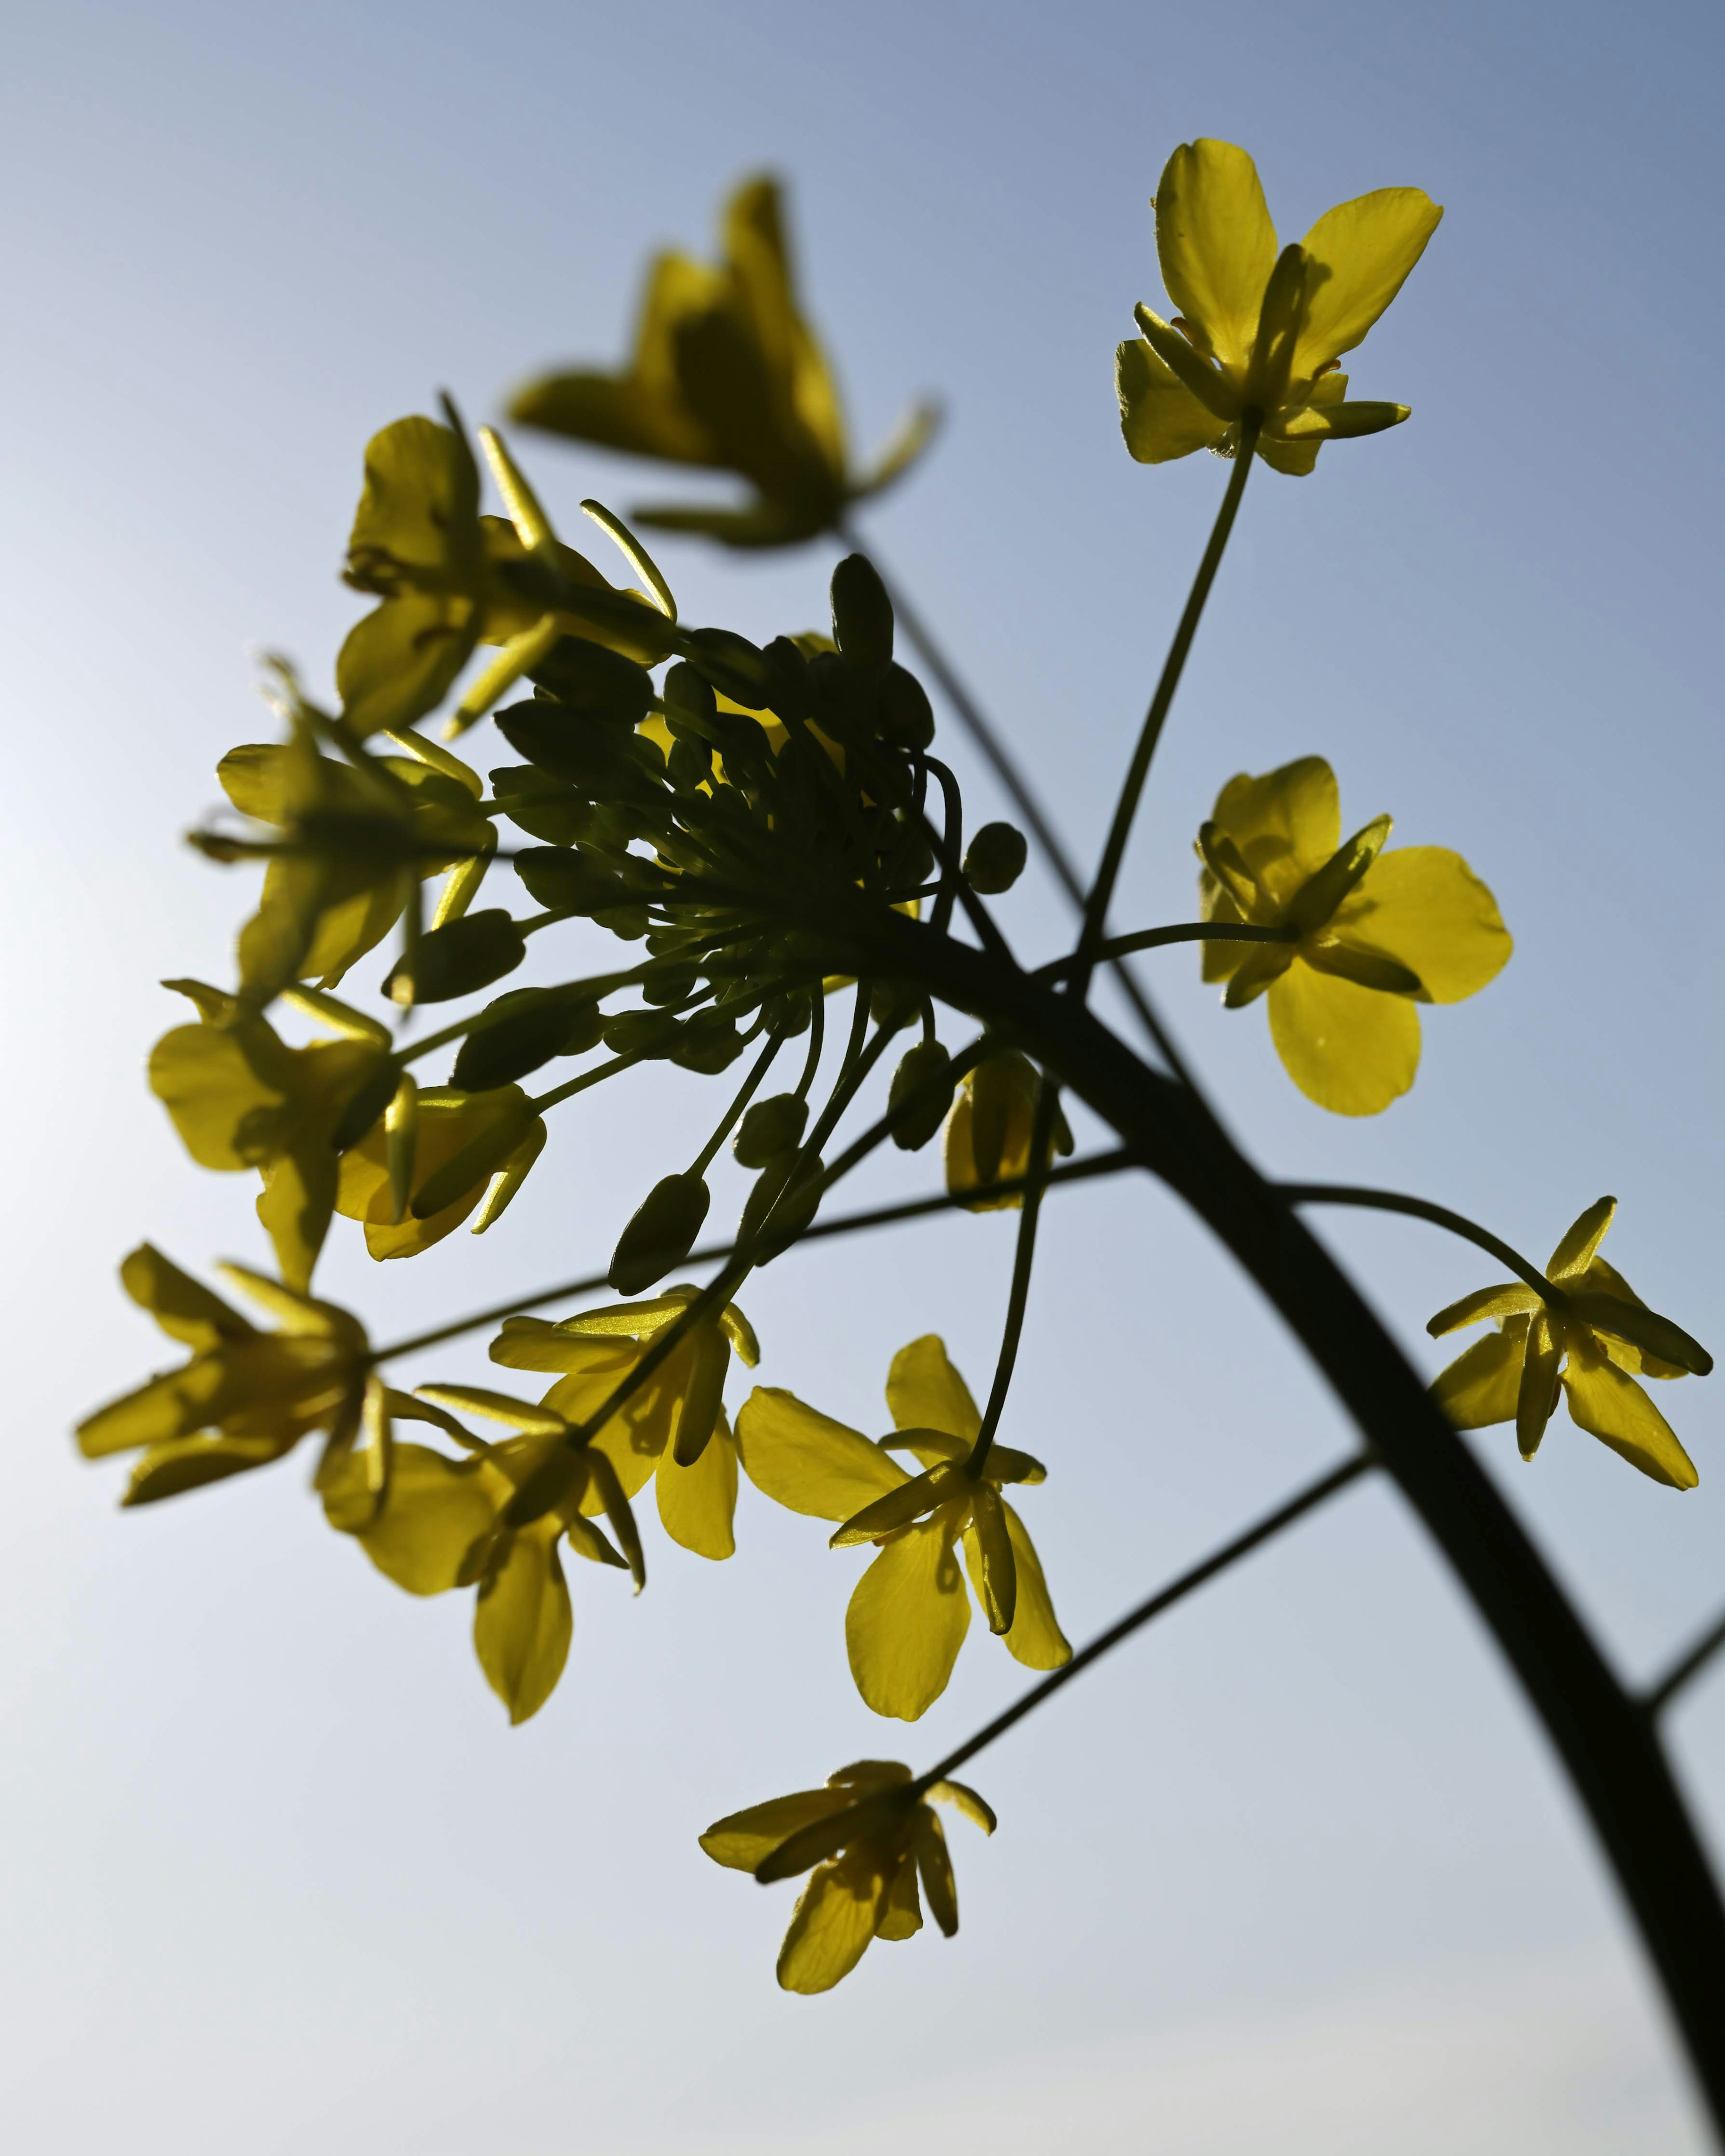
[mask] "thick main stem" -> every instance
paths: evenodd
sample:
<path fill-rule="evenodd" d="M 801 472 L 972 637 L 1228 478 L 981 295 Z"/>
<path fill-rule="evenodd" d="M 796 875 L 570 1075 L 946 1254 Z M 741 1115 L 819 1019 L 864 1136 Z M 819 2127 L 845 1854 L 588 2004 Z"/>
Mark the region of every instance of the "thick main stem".
<path fill-rule="evenodd" d="M 1618 1680 L 1520 1523 L 1358 1291 L 1274 1186 L 1262 1178 L 1182 1089 L 1149 1069 L 1087 1009 L 896 915 L 870 915 L 853 910 L 856 966 L 913 979 L 1009 1034 L 1112 1127 L 1136 1156 L 1184 1198 L 1240 1263 L 1301 1341 L 1440 1546 L 1517 1675 L 1588 1810 L 1659 1974 L 1722 2143 L 1725 2123 L 1725 1904 L 1650 1720 Z"/>

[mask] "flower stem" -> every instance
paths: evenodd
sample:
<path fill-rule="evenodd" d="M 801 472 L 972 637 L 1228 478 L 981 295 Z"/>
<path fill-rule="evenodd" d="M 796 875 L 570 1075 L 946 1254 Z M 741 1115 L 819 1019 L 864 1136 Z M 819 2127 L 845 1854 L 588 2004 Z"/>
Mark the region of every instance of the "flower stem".
<path fill-rule="evenodd" d="M 1441 1206 L 1398 1193 L 1358 1187 L 1317 1184 L 1281 1183 L 1275 1186 L 1282 1197 L 1293 1204 L 1339 1204 L 1399 1213 L 1429 1222 L 1467 1240 L 1492 1255 L 1549 1303 L 1562 1303 L 1563 1294 L 1542 1271 L 1506 1242 L 1465 1216 Z"/>
<path fill-rule="evenodd" d="M 1074 993 L 1084 997 L 1103 940 L 1108 907 L 1150 765 L 1243 495 L 1255 449 L 1258 426 L 1243 421 L 1233 467 L 1218 515 L 1149 706 L 1118 801 L 1097 874 L 1089 894 L 1078 948 Z"/>
<path fill-rule="evenodd" d="M 1152 1595 L 1080 1650 L 917 1780 L 923 1788 L 947 1777 L 1116 1645 L 1358 1478 L 1377 1462 L 1370 1453 L 1360 1453 L 1332 1468 L 1291 1498 Z"/>
<path fill-rule="evenodd" d="M 1291 942 L 1298 940 L 1298 930 L 1283 926 L 1261 927 L 1246 923 L 1198 922 L 1171 924 L 1105 941 L 1096 951 L 1095 963 L 1109 962 L 1137 952 L 1187 942 L 1235 941 L 1250 942 Z M 1033 979 L 1053 981 L 1074 972 L 1081 963 L 1075 953 L 1034 969 Z"/>
<path fill-rule="evenodd" d="M 988 1400 L 966 1468 L 973 1481 L 980 1477 L 989 1455 L 1010 1387 L 1027 1307 L 1041 1202 L 1047 1183 L 1050 1152 L 1058 1109 L 1059 1086 L 1046 1072 L 1040 1076 L 1033 1116 L 1029 1155 L 1003 1336 Z"/>
<path fill-rule="evenodd" d="M 772 1034 L 714 1132 L 687 1172 L 691 1178 L 703 1177 L 708 1167 L 762 1081 L 782 1044 L 783 1035 Z"/>

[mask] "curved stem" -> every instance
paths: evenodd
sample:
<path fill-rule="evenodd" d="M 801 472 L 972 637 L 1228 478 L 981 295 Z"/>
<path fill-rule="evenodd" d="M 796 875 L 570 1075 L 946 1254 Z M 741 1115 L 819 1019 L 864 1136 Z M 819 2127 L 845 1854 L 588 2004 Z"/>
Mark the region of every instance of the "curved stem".
<path fill-rule="evenodd" d="M 768 1040 L 711 1137 L 688 1170 L 690 1177 L 702 1178 L 715 1156 L 762 1083 L 781 1045 L 783 1036 L 775 1034 Z"/>
<path fill-rule="evenodd" d="M 1548 1301 L 1558 1305 L 1564 1300 L 1563 1293 L 1537 1267 L 1503 1240 L 1458 1212 L 1402 1194 L 1360 1187 L 1284 1183 L 1273 1186 L 1282 1198 L 1293 1204 L 1327 1204 L 1387 1211 L 1420 1219 L 1471 1242 L 1495 1257 Z"/>
<path fill-rule="evenodd" d="M 1161 1589 L 1091 1641 L 917 1780 L 923 1789 L 953 1773 L 1116 1645 L 1359 1478 L 1376 1463 L 1369 1453 L 1360 1453 L 1332 1468 L 1291 1498 Z"/>
<path fill-rule="evenodd" d="M 1260 927 L 1245 923 L 1195 922 L 1168 925 L 1109 939 L 1097 947 L 1093 963 L 1106 963 L 1142 950 L 1189 942 L 1235 941 L 1251 942 L 1291 942 L 1297 941 L 1299 931 L 1284 927 Z M 1081 963 L 1076 952 L 1034 969 L 1032 978 L 1053 981 L 1075 973 Z"/>
<path fill-rule="evenodd" d="M 857 964 L 872 963 L 890 978 L 912 979 L 1012 1036 L 1115 1129 L 1124 1144 L 1189 1204 L 1235 1256 L 1302 1344 L 1435 1538 L 1516 1672 L 1590 1817 L 1660 1976 L 1717 2130 L 1725 2129 L 1725 1902 L 1648 1717 L 1620 1682 L 1508 1505 L 1375 1314 L 1278 1189 L 1257 1173 L 1185 1091 L 1151 1069 L 1074 998 L 993 964 L 985 955 L 890 913 L 867 921 L 853 908 Z"/>
<path fill-rule="evenodd" d="M 1053 1140 L 1059 1096 L 1058 1083 L 1045 1074 L 1039 1080 L 1032 1124 L 1029 1155 L 1003 1336 L 989 1396 L 978 1435 L 966 1465 L 972 1479 L 979 1478 L 986 1465 L 1009 1390 L 1027 1306 L 1041 1203 L 1048 1179 L 1049 1155 Z"/>
<path fill-rule="evenodd" d="M 1077 953 L 1080 965 L 1075 975 L 1076 993 L 1083 996 L 1103 937 L 1108 907 L 1149 767 L 1237 512 L 1254 457 L 1259 428 L 1243 421 L 1233 467 L 1218 515 L 1150 704 L 1120 796 L 1096 876 L 1089 893 Z"/>

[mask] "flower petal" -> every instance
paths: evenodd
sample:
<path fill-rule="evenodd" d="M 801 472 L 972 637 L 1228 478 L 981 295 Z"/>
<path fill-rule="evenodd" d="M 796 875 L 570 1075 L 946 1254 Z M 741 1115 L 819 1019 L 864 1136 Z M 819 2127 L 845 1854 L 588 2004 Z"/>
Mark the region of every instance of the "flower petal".
<path fill-rule="evenodd" d="M 896 1942 L 912 1937 L 922 1928 L 922 1917 L 917 1887 L 917 1863 L 912 1853 L 907 1850 L 899 1858 L 897 1868 L 881 1905 L 875 1936 L 885 1941 Z"/>
<path fill-rule="evenodd" d="M 1158 251 L 1164 286 L 1189 326 L 1198 349 L 1242 372 L 1253 347 L 1264 293 L 1277 256 L 1276 239 L 1254 162 L 1244 150 L 1214 139 L 1202 138 L 1177 148 L 1162 173 L 1155 198 Z"/>
<path fill-rule="evenodd" d="M 1512 1317 L 1502 1329 L 1476 1342 L 1438 1375 L 1430 1388 L 1432 1398 L 1457 1430 L 1477 1429 L 1510 1420 L 1516 1414 L 1529 1320 L 1525 1317 Z"/>
<path fill-rule="evenodd" d="M 1220 442 L 1230 424 L 1209 410 L 1145 340 L 1139 339 L 1122 342 L 1117 349 L 1117 387 L 1122 435 L 1130 454 L 1138 462 L 1153 465 L 1173 460 Z"/>
<path fill-rule="evenodd" d="M 1271 988 L 1268 1002 L 1271 1036 L 1286 1069 L 1306 1096 L 1333 1112 L 1357 1116 L 1378 1113 L 1412 1086 L 1420 1056 L 1420 1021 L 1412 1003 L 1400 997 L 1383 994 L 1296 963 Z"/>
<path fill-rule="evenodd" d="M 887 1404 L 898 1430 L 930 1429 L 973 1443 L 981 1428 L 981 1417 L 964 1379 L 950 1360 L 942 1337 L 930 1332 L 901 1348 L 893 1358 L 886 1386 Z"/>
<path fill-rule="evenodd" d="M 819 1819 L 848 1807 L 854 1801 L 850 1791 L 842 1789 L 826 1788 L 790 1794 L 744 1810 L 718 1820 L 699 1837 L 701 1847 L 713 1861 L 726 1867 L 750 1871 L 793 1834 Z"/>
<path fill-rule="evenodd" d="M 507 1491 L 479 1459 L 454 1460 L 428 1446 L 397 1443 L 386 1494 L 372 1522 L 356 1537 L 374 1565 L 394 1583 L 413 1594 L 432 1595 L 457 1586 L 468 1552 L 495 1524 L 500 1499 Z"/>
<path fill-rule="evenodd" d="M 954 1877 L 939 1816 L 926 1805 L 920 1811 L 914 1832 L 914 1856 L 932 1912 L 944 1936 L 954 1937 L 958 1928 L 958 1913 Z"/>
<path fill-rule="evenodd" d="M 566 1662 L 572 1633 L 572 1610 L 556 1544 L 562 1530 L 554 1517 L 510 1536 L 503 1560 L 480 1584 L 474 1620 L 474 1647 L 486 1678 L 509 1710 L 511 1724 L 519 1724 L 536 1713 L 555 1688 Z"/>
<path fill-rule="evenodd" d="M 1228 834 L 1252 871 L 1281 907 L 1289 904 L 1301 886 L 1332 857 L 1340 845 L 1339 800 L 1335 775 L 1325 758 L 1307 756 L 1256 778 L 1242 773 L 1229 781 L 1217 798 L 1213 820 Z"/>
<path fill-rule="evenodd" d="M 1017 1597 L 1013 1624 L 1004 1637 L 1008 1650 L 1022 1666 L 1040 1671 L 1060 1667 L 1071 1658 L 1072 1650 L 1056 1620 L 1040 1559 L 1016 1509 L 1003 1499 L 1000 1507 L 1010 1538 L 1016 1565 Z"/>
<path fill-rule="evenodd" d="M 1563 1381 L 1572 1419 L 1652 1479 L 1676 1489 L 1690 1489 L 1698 1483 L 1698 1473 L 1681 1445 L 1645 1391 L 1584 1339 L 1574 1342 Z"/>
<path fill-rule="evenodd" d="M 1584 1272 L 1594 1260 L 1598 1249 L 1613 1219 L 1617 1201 L 1614 1196 L 1604 1196 L 1584 1210 L 1562 1237 L 1547 1267 L 1548 1276 L 1555 1281 L 1566 1279 Z"/>
<path fill-rule="evenodd" d="M 1518 1281 L 1502 1283 L 1469 1293 L 1435 1315 L 1427 1323 L 1427 1332 L 1434 1337 L 1490 1318 L 1530 1312 L 1540 1305 L 1542 1297 L 1532 1288 Z"/>
<path fill-rule="evenodd" d="M 876 1713 L 913 1722 L 945 1691 L 970 1621 L 970 1603 L 953 1549 L 950 1519 L 938 1516 L 917 1523 L 885 1547 L 860 1579 L 846 1610 L 846 1640 L 852 1675 L 865 1701 Z"/>
<path fill-rule="evenodd" d="M 1017 1604 L 1016 1557 L 1004 1515 L 1004 1507 L 994 1486 L 985 1480 L 974 1486 L 972 1522 L 963 1537 L 964 1558 L 972 1584 L 991 1631 L 1003 1636 L 1011 1630 Z"/>
<path fill-rule="evenodd" d="M 783 1389 L 757 1387 L 742 1409 L 737 1422 L 737 1441 L 742 1467 L 756 1486 L 778 1504 L 805 1515 L 841 1522 L 910 1478 L 896 1461 L 857 1432 L 819 1413 Z"/>
<path fill-rule="evenodd" d="M 1395 295 L 1422 253 L 1444 213 L 1420 188 L 1383 188 L 1336 206 L 1315 223 L 1302 243 L 1319 274 L 1308 275 L 1307 316 L 1295 354 L 1294 376 L 1307 378 L 1359 344 Z"/>
<path fill-rule="evenodd" d="M 1337 939 L 1400 963 L 1420 978 L 1425 1001 L 1447 1004 L 1473 994 L 1491 980 L 1508 960 L 1513 947 L 1492 895 L 1459 855 L 1443 848 L 1409 846 L 1378 856 L 1329 924 Z"/>
<path fill-rule="evenodd" d="M 1543 1306 L 1530 1316 L 1515 1413 L 1517 1444 L 1523 1460 L 1531 1460 L 1536 1453 L 1558 1398 L 1558 1374 L 1564 1344 Z"/>
<path fill-rule="evenodd" d="M 896 1863 L 890 1866 L 880 1851 L 864 1842 L 816 1870 L 798 1901 L 776 1966 L 780 1987 L 803 1994 L 817 1994 L 834 1987 L 857 1964 L 874 1934 Z"/>
<path fill-rule="evenodd" d="M 721 1409 L 711 1440 L 693 1466 L 680 1466 L 669 1451 L 660 1458 L 655 1484 L 660 1518 L 665 1531 L 680 1546 L 711 1560 L 723 1560 L 734 1553 L 733 1518 L 737 1486 L 737 1458 L 735 1443 Z"/>

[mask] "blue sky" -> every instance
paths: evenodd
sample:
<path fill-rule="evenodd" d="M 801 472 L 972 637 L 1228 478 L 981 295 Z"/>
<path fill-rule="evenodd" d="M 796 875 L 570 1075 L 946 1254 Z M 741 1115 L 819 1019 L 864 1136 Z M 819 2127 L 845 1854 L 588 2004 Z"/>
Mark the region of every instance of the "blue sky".
<path fill-rule="evenodd" d="M 141 1081 L 167 975 L 225 976 L 244 888 L 176 843 L 234 742 L 259 737 L 254 654 L 291 654 L 325 684 L 356 602 L 335 580 L 366 438 L 449 386 L 474 418 L 552 361 L 622 354 L 644 259 L 668 242 L 706 249 L 724 189 L 761 166 L 793 185 L 809 302 L 836 354 L 865 445 L 933 390 L 950 426 L 865 528 L 908 583 L 1088 855 L 1221 485 L 1204 458 L 1153 471 L 1127 458 L 1114 413 L 1114 343 L 1158 293 L 1147 202 L 1164 157 L 1199 133 L 1243 142 L 1259 159 L 1273 214 L 1294 237 L 1332 201 L 1416 183 L 1447 206 L 1425 259 L 1353 369 L 1357 393 L 1409 403 L 1394 434 L 1327 451 L 1304 482 L 1260 471 L 1160 756 L 1116 915 L 1186 917 L 1193 833 L 1219 786 L 1307 752 L 1342 778 L 1343 818 L 1457 848 L 1496 891 L 1517 956 L 1476 1000 L 1430 1014 L 1415 1091 L 1367 1124 L 1326 1117 L 1275 1061 L 1260 1013 L 1223 1012 L 1186 953 L 1155 976 L 1181 1040 L 1253 1154 L 1279 1174 L 1390 1184 L 1448 1201 L 1541 1256 L 1586 1202 L 1622 1201 L 1609 1251 L 1637 1289 L 1716 1340 L 1719 964 L 1717 17 L 1697 7 L 303 6 L 293 11 L 63 1 L 16 18 L 0 142 L 8 170 L 13 1502 L 4 1509 L 0 2091 L 33 2148 L 716 2156 L 763 2148 L 1286 2150 L 1699 2147 L 1656 2005 L 1582 1824 L 1500 1664 L 1415 1527 L 1388 1491 L 1360 1491 L 1212 1590 L 978 1763 L 1002 1818 L 992 1843 L 956 1831 L 964 1928 L 922 1938 L 819 2002 L 782 1996 L 770 1979 L 789 1891 L 718 1871 L 693 1836 L 719 1814 L 841 1761 L 952 1743 L 1015 1693 L 1018 1673 L 992 1641 L 915 1731 L 876 1723 L 850 1691 L 841 1612 L 855 1565 L 745 1495 L 737 1558 L 722 1568 L 651 1543 L 652 1585 L 578 1580 L 568 1676 L 545 1712 L 511 1732 L 472 1665 L 465 1608 L 408 1602 L 324 1529 L 295 1466 L 145 1514 L 122 1517 L 64 1434 L 160 1358 L 112 1277 L 146 1234 L 188 1264 L 261 1255 L 248 1190 L 192 1169 Z M 1052 1208 L 1011 1430 L 1050 1462 L 1026 1507 L 1075 1639 L 1342 1450 L 1339 1414 L 1225 1260 L 1154 1190 L 1073 1192 Z M 1713 1387 L 1674 1389 L 1668 1408 L 1702 1471 L 1692 1496 L 1656 1490 L 1563 1422 L 1525 1470 L 1502 1430 L 1480 1440 L 1614 1654 L 1656 1669 L 1724 1596 L 1722 1416 Z M 384 1332 L 416 1327 L 603 1262 L 620 1219 L 704 1132 L 706 1096 L 665 1073 L 563 1123 L 504 1229 L 373 1268 L 344 1235 L 325 1260 L 325 1287 Z M 984 1383 L 1010 1260 L 997 1217 L 896 1230 L 773 1267 L 747 1296 L 763 1376 L 870 1430 L 904 1340 L 940 1331 Z M 757 635 L 818 622 L 830 557 L 727 562 L 691 543 L 662 554 L 686 615 Z M 1405 1221 L 1324 1221 L 1378 1305 L 1434 1368 L 1424 1317 L 1485 1276 L 1472 1254 Z M 597 454 L 518 444 L 560 514 L 595 492 L 623 510 L 685 485 Z M 1725 1821 L 1725 1674 L 1675 1726 L 1681 1765 L 1712 1833 Z M 1045 886 L 1027 877 L 1006 918 L 1028 950 L 1063 922 Z M 476 1348 L 411 1373 L 478 1380 Z M 927 1157 L 882 1173 L 881 1191 L 924 1188 Z"/>

